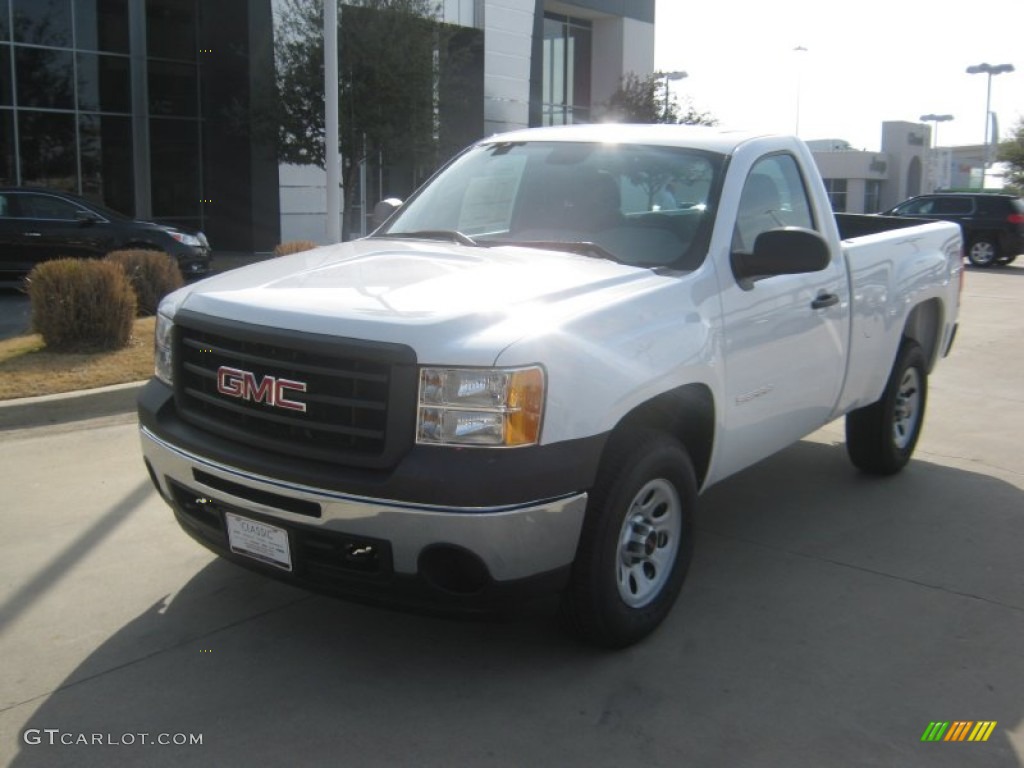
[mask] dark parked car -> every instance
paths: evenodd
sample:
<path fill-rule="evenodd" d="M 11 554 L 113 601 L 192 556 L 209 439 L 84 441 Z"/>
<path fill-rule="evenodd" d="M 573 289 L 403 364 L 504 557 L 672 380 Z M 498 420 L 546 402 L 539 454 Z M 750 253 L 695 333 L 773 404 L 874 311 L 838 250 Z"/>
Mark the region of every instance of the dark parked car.
<path fill-rule="evenodd" d="M 945 220 L 959 223 L 963 231 L 966 253 L 971 263 L 976 266 L 987 267 L 996 264 L 1009 264 L 1024 251 L 1024 200 L 1010 195 L 979 193 L 938 193 L 914 197 L 899 204 L 883 214 Z"/>
<path fill-rule="evenodd" d="M 166 225 L 136 220 L 100 205 L 67 193 L 47 189 L 25 188 L 0 188 L 0 280 L 20 279 L 39 262 L 60 257 L 101 257 L 114 250 L 132 248 L 161 250 L 176 258 L 184 277 L 205 275 L 210 269 L 211 254 L 208 242 L 202 232 L 190 232 Z"/>

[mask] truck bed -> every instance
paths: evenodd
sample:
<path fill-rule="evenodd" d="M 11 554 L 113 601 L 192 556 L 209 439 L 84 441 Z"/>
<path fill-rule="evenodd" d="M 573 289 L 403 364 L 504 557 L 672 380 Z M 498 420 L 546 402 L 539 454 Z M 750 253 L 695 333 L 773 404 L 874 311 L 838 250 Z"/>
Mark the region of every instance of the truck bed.
<path fill-rule="evenodd" d="M 835 218 L 840 237 L 840 239 L 844 240 L 916 226 L 925 222 L 925 220 L 867 214 L 836 213 Z"/>

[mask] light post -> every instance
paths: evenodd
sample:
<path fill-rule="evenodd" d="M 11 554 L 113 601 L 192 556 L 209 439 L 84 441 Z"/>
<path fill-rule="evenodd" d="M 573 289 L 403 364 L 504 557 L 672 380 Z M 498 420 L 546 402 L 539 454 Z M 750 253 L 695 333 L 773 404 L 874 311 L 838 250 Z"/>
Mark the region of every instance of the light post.
<path fill-rule="evenodd" d="M 945 114 L 941 115 L 933 114 L 928 114 L 926 115 L 922 115 L 919 119 L 923 122 L 930 122 L 934 123 L 932 146 L 934 148 L 938 148 L 938 124 L 944 122 L 950 121 L 954 119 L 954 115 Z"/>
<path fill-rule="evenodd" d="M 666 123 L 669 115 L 670 99 L 670 91 L 669 82 L 682 80 L 688 77 L 687 71 L 673 71 L 671 72 L 658 72 L 654 75 L 659 79 L 664 79 L 665 83 L 664 116 Z"/>
<path fill-rule="evenodd" d="M 990 156 L 990 135 L 991 83 L 993 75 L 1015 72 L 1015 67 L 1011 64 L 989 65 L 987 62 L 977 65 L 973 65 L 966 68 L 966 74 L 988 74 L 985 116 L 984 150 L 981 179 L 981 189 L 984 190 L 986 174 Z"/>
<path fill-rule="evenodd" d="M 803 74 L 803 61 L 801 57 L 799 61 L 797 73 L 796 113 L 795 130 L 793 134 L 799 138 L 800 126 L 801 97 Z M 792 48 L 794 53 L 805 54 L 809 51 L 807 48 L 801 45 Z"/>
<path fill-rule="evenodd" d="M 933 134 L 931 144 L 929 148 L 929 165 L 931 178 L 931 182 L 934 192 L 934 187 L 938 186 L 940 182 L 938 164 L 939 166 L 938 145 L 938 127 L 940 123 L 953 120 L 953 115 L 945 114 L 928 114 L 920 116 L 920 121 L 934 123 Z"/>

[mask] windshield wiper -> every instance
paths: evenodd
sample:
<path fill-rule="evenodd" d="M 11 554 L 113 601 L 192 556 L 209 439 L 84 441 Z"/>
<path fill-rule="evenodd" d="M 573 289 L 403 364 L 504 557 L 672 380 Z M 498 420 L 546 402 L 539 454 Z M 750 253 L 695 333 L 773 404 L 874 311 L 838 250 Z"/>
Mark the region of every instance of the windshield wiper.
<path fill-rule="evenodd" d="M 601 246 L 591 241 L 525 241 L 503 240 L 489 240 L 479 244 L 486 246 L 517 246 L 562 251 L 590 257 L 619 262 L 616 256 Z"/>
<path fill-rule="evenodd" d="M 391 233 L 386 233 L 375 236 L 381 238 L 415 239 L 438 240 L 452 242 L 468 246 L 479 246 L 480 244 L 472 238 L 465 234 L 456 230 L 439 230 L 425 230 L 409 232 Z"/>

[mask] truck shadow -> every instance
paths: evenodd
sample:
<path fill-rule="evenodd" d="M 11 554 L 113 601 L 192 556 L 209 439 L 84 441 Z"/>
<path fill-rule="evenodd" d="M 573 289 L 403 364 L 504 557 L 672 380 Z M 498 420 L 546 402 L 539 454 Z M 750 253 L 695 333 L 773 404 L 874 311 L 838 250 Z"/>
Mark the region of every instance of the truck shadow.
<path fill-rule="evenodd" d="M 1024 679 L 1018 640 L 1024 636 L 1024 576 L 1019 565 L 1024 526 L 1022 489 L 993 477 L 919 460 L 894 479 L 867 478 L 850 469 L 843 447 L 805 441 L 708 491 L 698 516 L 698 552 L 682 596 L 661 630 L 639 646 L 614 654 L 584 648 L 562 635 L 548 603 L 537 604 L 503 620 L 454 621 L 339 602 L 272 582 L 218 560 L 204 567 L 170 599 L 152 606 L 100 645 L 29 718 L 27 726 L 90 733 L 203 733 L 202 747 L 67 747 L 22 745 L 12 765 L 194 764 L 479 765 L 679 765 L 810 765 L 1017 765 L 1008 732 L 1022 727 Z M 921 745 L 920 736 L 931 720 L 998 720 L 991 741 L 977 745 Z"/>

